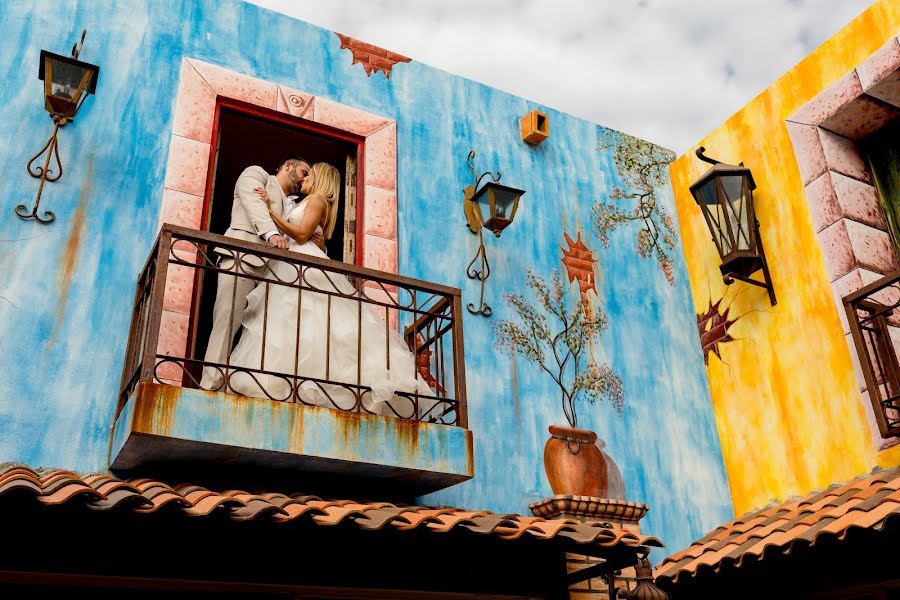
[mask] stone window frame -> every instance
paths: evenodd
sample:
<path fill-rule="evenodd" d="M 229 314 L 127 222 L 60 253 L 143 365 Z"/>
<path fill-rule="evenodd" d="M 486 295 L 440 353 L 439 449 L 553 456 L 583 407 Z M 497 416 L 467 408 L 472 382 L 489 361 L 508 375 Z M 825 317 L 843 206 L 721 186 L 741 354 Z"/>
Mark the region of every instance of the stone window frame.
<path fill-rule="evenodd" d="M 894 38 L 839 80 L 816 96 L 787 118 L 786 124 L 794 149 L 819 244 L 823 253 L 835 304 L 850 351 L 868 421 L 879 451 L 900 443 L 898 438 L 882 438 L 876 421 L 843 305 L 844 297 L 900 268 L 898 258 L 870 171 L 858 145 L 859 141 L 900 117 L 900 37 Z"/>
<path fill-rule="evenodd" d="M 192 58 L 184 57 L 181 62 L 158 225 L 169 223 L 200 230 L 212 148 L 211 144 L 218 99 L 229 99 L 296 117 L 364 138 L 363 163 L 358 178 L 358 200 L 362 204 L 363 222 L 361 226 L 362 266 L 394 274 L 398 273 L 397 160 L 397 126 L 395 120 L 273 82 L 260 79 Z M 168 274 L 160 327 L 159 350 L 171 356 L 183 356 L 186 348 L 193 295 L 194 269 L 172 265 Z M 396 301 L 396 292 L 372 288 L 366 292 L 371 298 Z M 179 385 L 178 368 L 174 367 L 171 373 L 161 374 L 165 382 Z"/>

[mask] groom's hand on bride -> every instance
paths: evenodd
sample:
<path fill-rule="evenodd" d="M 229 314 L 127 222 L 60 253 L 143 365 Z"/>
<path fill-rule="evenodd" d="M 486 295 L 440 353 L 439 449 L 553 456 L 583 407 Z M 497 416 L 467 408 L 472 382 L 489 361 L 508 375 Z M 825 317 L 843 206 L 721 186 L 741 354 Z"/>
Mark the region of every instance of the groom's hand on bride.
<path fill-rule="evenodd" d="M 324 235 L 317 230 L 310 239 L 318 247 L 324 252 L 327 252 L 327 248 L 326 248 Z"/>
<path fill-rule="evenodd" d="M 281 234 L 275 234 L 268 238 L 270 243 L 277 248 L 282 249 L 288 249 L 288 242 Z"/>

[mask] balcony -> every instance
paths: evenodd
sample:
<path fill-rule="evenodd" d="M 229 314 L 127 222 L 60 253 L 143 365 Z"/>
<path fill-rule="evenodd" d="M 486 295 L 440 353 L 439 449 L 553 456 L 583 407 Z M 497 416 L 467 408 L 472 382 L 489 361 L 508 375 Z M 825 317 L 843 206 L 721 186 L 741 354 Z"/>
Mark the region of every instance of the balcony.
<path fill-rule="evenodd" d="M 897 357 L 897 350 L 900 338 L 900 272 L 895 272 L 847 296 L 843 300 L 865 385 L 881 435 L 885 438 L 900 436 L 900 364 Z"/>
<path fill-rule="evenodd" d="M 284 477 L 331 488 L 351 485 L 357 493 L 368 490 L 389 496 L 426 494 L 473 477 L 472 434 L 467 428 L 461 297 L 458 289 L 165 224 L 138 279 L 110 452 L 110 469 L 132 473 L 178 471 L 195 476 L 200 472 Z M 254 290 L 242 321 L 252 325 L 228 324 L 227 340 L 240 329 L 239 340 L 216 361 L 205 350 L 217 281 L 229 280 Z M 234 291 L 221 295 L 229 303 L 248 304 Z M 365 373 L 388 373 L 389 386 Z"/>

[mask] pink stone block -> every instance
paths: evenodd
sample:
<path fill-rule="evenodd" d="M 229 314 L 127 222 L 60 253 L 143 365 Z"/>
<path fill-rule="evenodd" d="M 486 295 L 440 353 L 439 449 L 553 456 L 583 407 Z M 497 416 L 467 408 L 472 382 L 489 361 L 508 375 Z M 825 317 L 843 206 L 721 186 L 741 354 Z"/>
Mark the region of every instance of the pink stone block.
<path fill-rule="evenodd" d="M 863 92 L 856 71 L 852 71 L 823 91 L 787 119 L 791 121 L 809 125 L 818 125 L 839 111 L 850 102 L 860 96 Z"/>
<path fill-rule="evenodd" d="M 397 164 L 396 141 L 396 123 L 392 123 L 368 137 L 365 143 L 365 184 L 391 190 L 397 190 Z"/>
<path fill-rule="evenodd" d="M 188 315 L 166 310 L 162 310 L 157 352 L 162 355 L 181 358 L 185 356 L 187 341 L 188 323 L 189 319 Z M 176 364 L 168 363 L 159 366 L 156 370 L 156 376 L 162 378 L 176 381 L 180 381 L 183 373 L 182 369 Z"/>
<path fill-rule="evenodd" d="M 377 304 L 369 305 L 372 312 L 384 323 L 386 315 L 390 326 L 395 331 L 399 331 L 399 309 Z M 380 303 L 394 306 L 397 305 L 397 293 L 386 292 L 379 288 L 364 287 L 364 291 L 365 297 Z"/>
<path fill-rule="evenodd" d="M 900 42 L 896 39 L 892 39 L 856 68 L 858 76 L 862 89 L 866 92 L 873 86 L 892 73 L 900 68 Z"/>
<path fill-rule="evenodd" d="M 364 205 L 365 233 L 388 239 L 397 239 L 397 196 L 396 191 L 384 189 L 369 185 L 365 186 Z"/>
<path fill-rule="evenodd" d="M 844 276 L 857 266 L 852 246 L 846 228 L 846 220 L 842 219 L 821 231 L 818 235 L 830 281 L 834 281 Z"/>
<path fill-rule="evenodd" d="M 826 172 L 805 187 L 812 219 L 817 233 L 837 221 L 842 215 L 841 208 L 834 190 L 830 174 Z"/>
<path fill-rule="evenodd" d="M 201 142 L 210 143 L 213 125 L 214 126 L 216 94 L 210 86 L 199 74 L 191 63 L 186 59 L 181 62 L 180 78 L 173 117 L 173 134 Z"/>
<path fill-rule="evenodd" d="M 173 135 L 170 144 L 164 187 L 173 190 L 200 197 L 204 197 L 207 181 L 207 174 L 211 144 Z"/>
<path fill-rule="evenodd" d="M 200 230 L 203 205 L 203 197 L 164 188 L 160 216 L 160 225 L 167 223 Z"/>
<path fill-rule="evenodd" d="M 868 95 L 883 101 L 895 107 L 900 108 L 900 69 L 890 74 L 871 87 L 867 92 Z"/>
<path fill-rule="evenodd" d="M 192 59 L 187 59 L 191 64 L 216 93 L 217 95 L 242 101 L 272 109 L 276 108 L 278 93 L 277 84 L 242 74 L 207 63 Z"/>
<path fill-rule="evenodd" d="M 888 233 L 849 219 L 845 219 L 846 230 L 856 259 L 857 264 L 865 268 L 885 275 L 897 269 L 898 263 L 893 243 Z"/>
<path fill-rule="evenodd" d="M 184 314 L 190 314 L 193 299 L 195 278 L 197 269 L 183 265 L 169 263 L 167 271 L 166 284 L 163 302 L 163 309 Z M 179 258 L 189 258 L 186 251 L 178 251 Z M 196 263 L 196 252 L 190 262 Z"/>
<path fill-rule="evenodd" d="M 840 208 L 840 212 L 846 217 L 884 231 L 888 231 L 888 224 L 875 187 L 852 178 L 844 176 L 839 173 L 833 172 L 828 175 L 833 185 L 834 194 Z"/>
<path fill-rule="evenodd" d="M 821 128 L 818 131 L 828 169 L 867 183 L 872 183 L 871 176 L 855 142 Z"/>
<path fill-rule="evenodd" d="M 315 103 L 313 120 L 319 123 L 330 126 L 362 136 L 368 136 L 383 128 L 393 121 L 390 119 L 369 113 L 344 104 L 338 103 L 318 96 Z"/>
<path fill-rule="evenodd" d="M 900 116 L 900 110 L 872 99 L 869 95 L 864 94 L 850 102 L 837 112 L 822 122 L 819 126 L 849 139 L 858 141 L 868 136 Z"/>
<path fill-rule="evenodd" d="M 398 246 L 396 240 L 391 240 L 367 234 L 364 239 L 363 266 L 384 272 L 396 274 L 398 270 Z"/>
<path fill-rule="evenodd" d="M 289 88 L 279 85 L 276 108 L 281 112 L 287 113 L 297 117 L 303 117 L 305 114 L 313 109 L 314 96 Z"/>
<path fill-rule="evenodd" d="M 819 137 L 817 127 L 788 121 L 786 125 L 791 140 L 803 183 L 806 185 L 820 177 L 827 169 L 826 162 Z"/>

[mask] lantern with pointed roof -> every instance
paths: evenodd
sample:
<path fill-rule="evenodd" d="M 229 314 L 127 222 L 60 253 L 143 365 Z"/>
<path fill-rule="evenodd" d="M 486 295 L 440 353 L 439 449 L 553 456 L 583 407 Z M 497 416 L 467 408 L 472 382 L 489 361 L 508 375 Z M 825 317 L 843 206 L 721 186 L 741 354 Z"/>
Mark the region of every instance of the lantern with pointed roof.
<path fill-rule="evenodd" d="M 701 210 L 721 259 L 720 270 L 727 285 L 735 279 L 766 288 L 769 294 L 770 303 L 774 306 L 776 302 L 763 247 L 759 235 L 759 224 L 755 214 L 753 195 L 756 186 L 751 171 L 742 164 L 737 166 L 724 163 L 707 157 L 703 153 L 706 149 L 701 147 L 695 152 L 700 159 L 714 165 L 690 186 L 691 193 Z M 751 275 L 759 270 L 763 271 L 764 282 L 752 279 Z"/>

